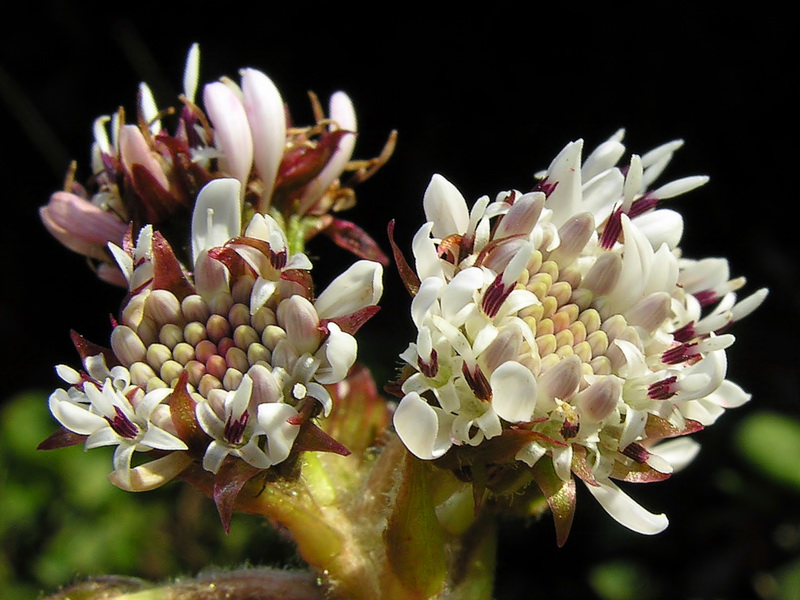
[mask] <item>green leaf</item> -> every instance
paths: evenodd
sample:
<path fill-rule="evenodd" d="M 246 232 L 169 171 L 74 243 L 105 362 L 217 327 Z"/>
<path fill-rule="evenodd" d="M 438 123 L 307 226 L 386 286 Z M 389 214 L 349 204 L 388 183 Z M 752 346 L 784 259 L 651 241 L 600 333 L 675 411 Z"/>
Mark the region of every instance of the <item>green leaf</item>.
<path fill-rule="evenodd" d="M 385 535 L 389 563 L 396 576 L 409 593 L 410 598 L 430 598 L 439 592 L 444 583 L 446 572 L 444 537 L 436 516 L 428 484 L 428 470 L 433 467 L 408 454 L 406 458 L 403 478 Z"/>
<path fill-rule="evenodd" d="M 738 448 L 742 455 L 769 478 L 800 491 L 800 420 L 773 412 L 761 411 L 748 416 L 740 425 L 736 437 Z"/>

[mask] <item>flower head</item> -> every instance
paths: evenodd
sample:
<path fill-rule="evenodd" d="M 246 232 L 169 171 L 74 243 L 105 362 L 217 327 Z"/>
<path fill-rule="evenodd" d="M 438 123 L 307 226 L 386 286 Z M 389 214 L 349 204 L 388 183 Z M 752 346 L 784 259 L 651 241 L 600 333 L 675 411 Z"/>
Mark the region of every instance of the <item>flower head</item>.
<path fill-rule="evenodd" d="M 327 213 L 352 207 L 355 195 L 352 187 L 370 176 L 387 161 L 393 150 L 394 133 L 379 158 L 367 161 L 351 161 L 357 133 L 355 109 L 344 92 L 333 93 L 327 116 L 313 96 L 315 124 L 301 128 L 290 123 L 280 92 L 266 74 L 253 68 L 242 69 L 240 84 L 226 77 L 202 86 L 202 108 L 196 102 L 199 84 L 199 47 L 193 44 L 187 57 L 180 108 L 159 109 L 148 85 L 140 84 L 135 124 L 127 124 L 124 110 L 97 118 L 93 127 L 94 141 L 91 154 L 92 178 L 86 190 L 74 181 L 75 164 L 67 175 L 63 191 L 56 192 L 39 212 L 49 232 L 67 247 L 92 259 L 101 278 L 124 287 L 124 280 L 106 246 L 108 242 L 121 246 L 130 223 L 135 233 L 149 225 L 160 231 L 186 263 L 184 240 L 200 191 L 213 179 L 229 177 L 239 182 L 238 210 L 249 218 L 254 212 L 297 221 L 297 229 L 306 239 L 323 231 L 336 242 L 364 258 L 386 261 L 378 246 L 364 231 Z M 346 182 L 341 179 L 348 173 L 353 174 Z"/>
<path fill-rule="evenodd" d="M 738 302 L 735 293 L 745 280 L 728 278 L 728 263 L 722 259 L 694 261 L 682 258 L 677 247 L 684 228 L 681 217 L 661 202 L 704 184 L 707 177 L 688 177 L 651 188 L 681 143 L 673 141 L 617 167 L 624 150 L 620 131 L 582 161 L 582 141 L 567 144 L 530 192 L 510 191 L 479 199 L 471 209 L 452 183 L 436 174 L 424 195 L 426 222 L 412 240 L 418 281 L 406 282 L 417 291 L 411 306 L 418 337 L 401 356 L 407 364 L 401 380 L 403 395 L 393 419 L 396 431 L 413 455 L 453 468 L 495 469 L 494 488 L 503 489 L 503 475 L 524 464 L 550 502 L 579 477 L 610 515 L 633 530 L 650 534 L 667 527 L 666 517 L 649 513 L 628 497 L 612 480 L 653 481 L 668 477 L 674 467 L 660 453 L 659 440 L 685 435 L 712 423 L 725 409 L 746 402 L 750 397 L 726 378 L 725 350 L 734 342 L 727 327 L 756 308 L 767 294 L 763 289 Z M 555 511 L 560 541 L 564 541 L 572 515 Z M 697 452 L 692 442 L 672 447 L 671 456 Z"/>
<path fill-rule="evenodd" d="M 376 262 L 360 260 L 316 296 L 308 271 L 312 265 L 303 253 L 288 254 L 285 233 L 273 218 L 256 214 L 242 234 L 239 181 L 232 178 L 214 179 L 199 192 L 192 221 L 192 263 L 181 264 L 167 241 L 151 226 L 143 227 L 134 243 L 128 234 L 122 246 L 108 246 L 128 284 L 129 295 L 111 334 L 111 349 L 103 352 L 116 364 L 109 372 L 92 351 L 81 352 L 89 357 L 84 375 L 63 366 L 59 371 L 72 388 L 53 393 L 50 410 L 67 430 L 87 438 L 87 448 L 118 443 L 113 482 L 127 489 L 149 488 L 170 478 L 194 461 L 215 475 L 229 456 L 261 471 L 288 459 L 297 439 L 304 450 L 318 448 L 325 435 L 312 422 L 331 413 L 332 398 L 325 386 L 343 381 L 356 360 L 357 344 L 352 334 L 374 313 L 382 292 L 382 266 Z M 183 458 L 129 468 L 132 451 L 183 451 Z M 332 441 L 321 449 L 347 452 Z"/>

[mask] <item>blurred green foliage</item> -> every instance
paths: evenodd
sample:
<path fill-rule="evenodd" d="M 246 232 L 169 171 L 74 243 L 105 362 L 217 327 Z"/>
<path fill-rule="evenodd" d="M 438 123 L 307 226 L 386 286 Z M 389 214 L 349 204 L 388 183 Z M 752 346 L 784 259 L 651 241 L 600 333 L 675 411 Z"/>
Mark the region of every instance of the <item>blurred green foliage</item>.
<path fill-rule="evenodd" d="M 0 589 L 3 600 L 32 600 L 61 586 L 89 577 L 110 574 L 133 576 L 153 580 L 192 574 L 211 566 L 230 567 L 243 565 L 247 561 L 260 564 L 285 564 L 296 560 L 289 544 L 261 519 L 250 515 L 237 515 L 233 520 L 230 534 L 225 536 L 212 502 L 190 486 L 173 483 L 153 492 L 138 494 L 126 493 L 112 486 L 105 477 L 111 469 L 111 448 L 85 451 L 79 446 L 50 451 L 37 451 L 36 446 L 56 429 L 56 424 L 48 412 L 46 393 L 28 392 L 9 399 L 0 408 Z"/>

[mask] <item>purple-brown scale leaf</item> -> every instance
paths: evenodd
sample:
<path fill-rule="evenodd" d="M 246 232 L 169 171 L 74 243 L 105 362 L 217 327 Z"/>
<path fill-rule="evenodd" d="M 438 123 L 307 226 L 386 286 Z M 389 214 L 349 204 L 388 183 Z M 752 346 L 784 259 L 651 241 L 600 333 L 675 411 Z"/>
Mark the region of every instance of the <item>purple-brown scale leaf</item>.
<path fill-rule="evenodd" d="M 575 480 L 571 477 L 566 483 L 556 474 L 551 460 L 547 458 L 542 458 L 532 468 L 533 477 L 545 497 L 554 519 L 557 538 L 557 544 L 560 548 L 566 543 L 572 524 L 575 512 L 576 498 Z"/>
<path fill-rule="evenodd" d="M 335 244 L 361 258 L 378 262 L 384 266 L 388 266 L 389 260 L 372 237 L 360 227 L 349 221 L 333 218 L 330 223 L 323 231 Z"/>
<path fill-rule="evenodd" d="M 395 220 L 391 220 L 387 228 L 389 241 L 392 249 L 392 254 L 400 276 L 407 290 L 412 297 L 417 295 L 420 285 L 420 281 L 418 276 L 408 263 L 405 258 L 402 252 L 397 245 L 394 239 Z"/>
<path fill-rule="evenodd" d="M 88 436 L 75 433 L 63 427 L 61 427 L 38 445 L 37 450 L 47 450 L 58 449 L 79 444 L 85 441 Z"/>
<path fill-rule="evenodd" d="M 195 293 L 195 289 L 187 279 L 179 262 L 170 245 L 160 232 L 155 231 L 153 235 L 152 246 L 154 274 L 153 279 L 153 289 L 169 290 L 180 300 L 191 294 Z"/>
<path fill-rule="evenodd" d="M 214 480 L 213 491 L 213 498 L 226 533 L 229 532 L 232 514 L 236 504 L 236 500 L 243 487 L 255 476 L 263 470 L 252 466 L 245 462 L 228 456 L 220 468 Z"/>

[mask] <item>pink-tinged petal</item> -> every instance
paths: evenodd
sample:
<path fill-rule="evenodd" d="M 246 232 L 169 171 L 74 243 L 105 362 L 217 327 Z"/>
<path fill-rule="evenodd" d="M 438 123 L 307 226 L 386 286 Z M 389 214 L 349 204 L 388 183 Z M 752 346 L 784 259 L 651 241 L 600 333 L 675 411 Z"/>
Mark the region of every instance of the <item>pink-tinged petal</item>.
<path fill-rule="evenodd" d="M 276 315 L 278 320 L 295 349 L 301 354 L 314 352 L 319 347 L 322 337 L 320 330 L 320 319 L 314 307 L 309 300 L 298 295 L 294 295 L 282 301 L 278 306 Z"/>
<path fill-rule="evenodd" d="M 267 434 L 267 446 L 269 459 L 275 465 L 286 459 L 289 455 L 301 426 L 290 423 L 289 420 L 298 415 L 297 411 L 289 405 L 280 403 L 259 404 L 257 417 L 259 426 Z"/>
<path fill-rule="evenodd" d="M 433 223 L 431 234 L 435 237 L 442 238 L 455 234 L 465 234 L 469 223 L 469 212 L 464 197 L 452 183 L 439 174 L 434 174 L 424 194 L 423 203 L 426 219 Z"/>
<path fill-rule="evenodd" d="M 360 260 L 355 263 L 339 276 L 319 295 L 314 304 L 320 318 L 329 319 L 355 312 L 364 307 L 377 304 L 381 297 L 383 290 L 382 276 L 383 268 L 381 264 L 373 261 Z"/>
<path fill-rule="evenodd" d="M 239 198 L 241 190 L 241 184 L 237 179 L 229 178 L 212 180 L 202 188 L 197 198 L 192 218 L 192 251 L 195 262 L 200 253 L 222 245 L 241 234 L 241 211 Z"/>
<path fill-rule="evenodd" d="M 127 224 L 121 222 L 113 213 L 105 211 L 80 197 L 67 192 L 55 192 L 47 205 L 39 209 L 41 219 L 48 231 L 61 243 L 72 251 L 101 260 L 107 260 L 106 244 L 110 242 L 121 243 L 127 229 Z"/>
<path fill-rule="evenodd" d="M 536 402 L 536 380 L 530 370 L 518 362 L 509 361 L 500 365 L 490 376 L 490 382 L 492 390 L 492 407 L 499 417 L 509 422 L 523 422 L 531 420 Z"/>
<path fill-rule="evenodd" d="M 315 378 L 319 383 L 326 384 L 337 383 L 345 378 L 349 370 L 354 363 L 357 355 L 357 343 L 354 337 L 342 331 L 335 323 L 328 322 L 329 336 L 316 355 L 325 361 L 315 374 Z"/>
<path fill-rule="evenodd" d="M 188 453 L 182 452 L 174 452 L 125 472 L 113 471 L 107 476 L 110 482 L 121 489 L 132 492 L 150 491 L 159 487 L 173 479 L 189 466 L 194 461 Z"/>
<path fill-rule="evenodd" d="M 276 177 L 284 152 L 286 143 L 286 118 L 283 100 L 277 88 L 269 77 L 260 71 L 248 68 L 243 70 L 241 74 L 243 101 L 253 139 L 254 161 L 256 170 L 262 181 L 264 203 L 259 206 L 259 210 L 267 210 Z"/>
<path fill-rule="evenodd" d="M 133 125 L 125 125 L 120 129 L 119 138 L 120 155 L 123 165 L 130 178 L 134 176 L 134 166 L 138 165 L 147 172 L 155 183 L 165 192 L 169 190 L 169 182 L 160 162 L 157 160 L 139 128 Z"/>
<path fill-rule="evenodd" d="M 399 404 L 393 416 L 393 422 L 397 434 L 411 453 L 424 460 L 431 460 L 440 457 L 445 454 L 452 444 L 449 435 L 449 430 L 440 419 L 440 414 L 416 393 L 412 392 L 404 397 Z"/>
<path fill-rule="evenodd" d="M 652 535 L 662 532 L 668 525 L 668 518 L 663 514 L 654 514 L 649 512 L 623 492 L 620 488 L 610 481 L 597 480 L 598 486 L 585 485 L 595 498 L 611 517 L 624 526 L 638 533 L 646 535 Z"/>
<path fill-rule="evenodd" d="M 243 184 L 247 183 L 253 162 L 253 140 L 245 109 L 240 100 L 227 84 L 215 82 L 205 86 L 203 98 L 206 109 L 214 127 L 214 132 L 216 144 L 223 154 L 222 160 L 224 170 Z"/>
<path fill-rule="evenodd" d="M 350 99 L 344 92 L 339 91 L 332 95 L 329 104 L 329 117 L 338 124 L 338 131 L 352 132 L 341 138 L 333 154 L 323 169 L 307 186 L 300 201 L 300 212 L 303 212 L 312 206 L 341 174 L 349 161 L 352 155 L 356 140 L 357 122 L 354 108 Z"/>

